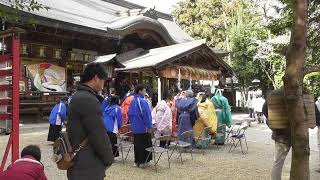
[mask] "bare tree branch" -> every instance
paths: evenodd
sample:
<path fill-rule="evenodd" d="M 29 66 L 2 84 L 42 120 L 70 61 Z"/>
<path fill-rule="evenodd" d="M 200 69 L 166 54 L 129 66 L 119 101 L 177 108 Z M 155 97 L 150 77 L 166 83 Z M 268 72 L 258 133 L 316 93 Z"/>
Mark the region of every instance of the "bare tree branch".
<path fill-rule="evenodd" d="M 313 72 L 320 72 L 320 66 L 316 66 L 312 67 L 305 67 L 303 73 L 305 75 L 306 75 Z"/>
<path fill-rule="evenodd" d="M 277 88 L 275 81 L 271 76 L 267 70 L 266 69 L 264 65 L 263 64 L 262 60 L 260 59 L 259 59 L 261 66 L 262 69 L 265 73 L 270 81 L 271 81 L 274 88 L 274 89 L 278 89 Z"/>

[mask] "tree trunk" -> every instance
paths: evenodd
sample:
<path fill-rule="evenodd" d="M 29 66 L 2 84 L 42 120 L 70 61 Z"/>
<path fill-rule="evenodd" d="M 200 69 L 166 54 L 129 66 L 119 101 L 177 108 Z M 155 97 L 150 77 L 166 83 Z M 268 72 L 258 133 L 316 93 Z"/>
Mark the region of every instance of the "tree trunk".
<path fill-rule="evenodd" d="M 291 165 L 290 180 L 309 180 L 309 160 L 310 150 L 309 146 L 308 123 L 304 112 L 303 93 L 303 67 L 305 59 L 306 42 L 307 32 L 307 8 L 308 4 L 307 0 L 294 0 L 294 20 L 289 49 L 286 59 L 286 68 L 285 75 L 283 78 L 285 90 L 286 102 L 288 110 L 288 117 L 290 121 L 291 130 L 292 150 L 292 160 Z"/>

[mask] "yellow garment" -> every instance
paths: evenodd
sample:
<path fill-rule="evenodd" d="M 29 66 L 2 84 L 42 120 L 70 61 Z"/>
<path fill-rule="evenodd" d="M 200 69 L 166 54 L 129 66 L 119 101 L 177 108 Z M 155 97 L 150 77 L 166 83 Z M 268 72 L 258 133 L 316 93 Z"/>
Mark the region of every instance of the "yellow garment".
<path fill-rule="evenodd" d="M 194 134 L 195 139 L 201 135 L 201 133 L 205 127 L 211 127 L 210 132 L 210 134 L 215 134 L 217 130 L 217 118 L 214 107 L 213 103 L 209 100 L 207 99 L 205 102 L 201 103 L 198 104 L 198 109 L 200 117 L 198 119 L 195 123 L 194 128 L 193 126 Z"/>

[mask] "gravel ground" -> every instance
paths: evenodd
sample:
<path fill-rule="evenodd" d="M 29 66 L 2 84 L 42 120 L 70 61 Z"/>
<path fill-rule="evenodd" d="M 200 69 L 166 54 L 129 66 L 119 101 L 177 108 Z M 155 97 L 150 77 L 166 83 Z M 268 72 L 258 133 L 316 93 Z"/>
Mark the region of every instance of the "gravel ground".
<path fill-rule="evenodd" d="M 204 155 L 200 152 L 196 150 L 194 156 L 194 161 L 188 152 L 183 154 L 184 163 L 182 165 L 175 152 L 171 160 L 171 167 L 169 170 L 165 153 L 159 163 L 158 172 L 155 172 L 154 168 L 151 164 L 144 168 L 133 167 L 133 156 L 132 151 L 124 165 L 118 160 L 108 169 L 106 179 L 112 179 L 116 178 L 117 180 L 128 179 L 136 180 L 145 179 L 200 179 L 210 179 L 228 180 L 232 179 L 239 180 L 265 180 L 269 180 L 274 150 L 273 142 L 270 138 L 271 131 L 264 125 L 254 125 L 249 128 L 247 133 L 249 149 L 249 154 L 242 155 L 240 148 L 231 153 L 228 153 L 229 145 L 218 149 L 214 145 L 206 150 Z M 66 180 L 66 172 L 58 170 L 55 165 L 51 160 L 51 150 L 52 148 L 46 140 L 48 130 L 43 128 L 40 130 L 27 131 L 20 135 L 21 148 L 29 144 L 36 144 L 40 146 L 42 150 L 42 160 L 45 167 L 46 174 L 49 180 Z M 311 176 L 310 180 L 320 180 L 320 174 L 315 172 L 318 152 L 315 148 L 314 142 L 315 134 L 311 133 L 310 137 L 311 151 L 310 164 Z M 283 180 L 289 179 L 291 155 L 291 152 L 286 161 L 283 172 Z M 7 142 L 8 136 L 0 136 L 0 156 L 2 156 Z"/>

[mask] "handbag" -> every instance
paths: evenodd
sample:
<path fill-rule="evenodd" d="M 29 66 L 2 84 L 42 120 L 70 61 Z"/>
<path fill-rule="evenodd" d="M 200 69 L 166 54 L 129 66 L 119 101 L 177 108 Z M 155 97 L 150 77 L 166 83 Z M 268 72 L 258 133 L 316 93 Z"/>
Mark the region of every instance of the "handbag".
<path fill-rule="evenodd" d="M 61 132 L 60 137 L 54 142 L 53 149 L 54 154 L 53 155 L 53 159 L 57 165 L 58 169 L 62 170 L 66 170 L 70 169 L 73 165 L 74 163 L 73 161 L 74 159 L 81 150 L 83 148 L 87 145 L 88 141 L 88 137 L 87 137 L 80 143 L 78 148 L 75 150 L 73 150 L 73 149 L 70 142 L 69 137 L 67 132 Z"/>

